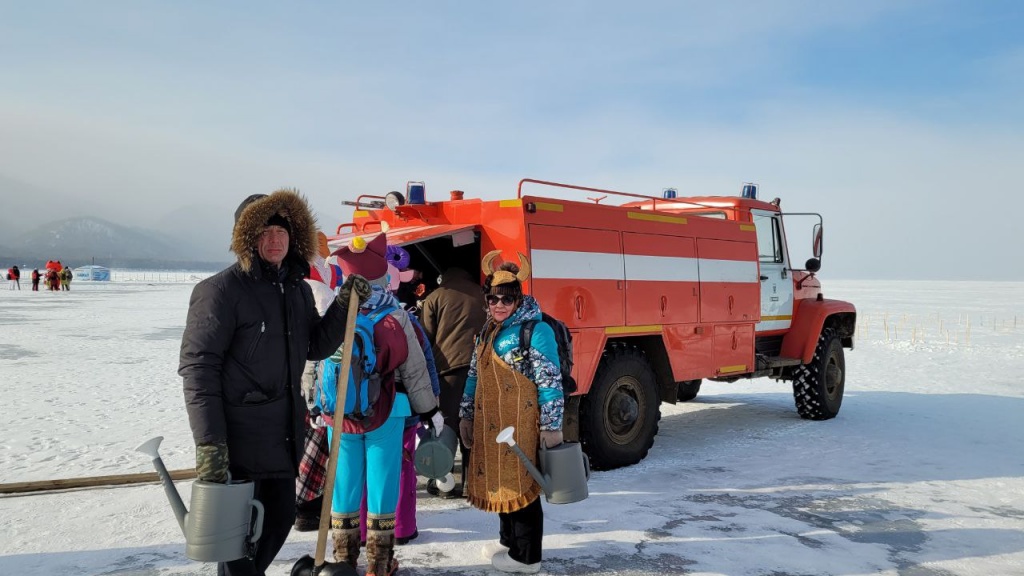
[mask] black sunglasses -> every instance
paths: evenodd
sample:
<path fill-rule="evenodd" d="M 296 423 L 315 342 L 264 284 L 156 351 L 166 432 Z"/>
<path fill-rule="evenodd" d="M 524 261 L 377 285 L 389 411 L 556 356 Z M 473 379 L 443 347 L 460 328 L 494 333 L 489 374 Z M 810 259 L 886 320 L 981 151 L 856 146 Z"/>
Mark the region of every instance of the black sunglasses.
<path fill-rule="evenodd" d="M 499 295 L 486 295 L 486 301 L 488 305 L 492 306 L 496 305 L 499 301 L 503 304 L 507 306 L 511 305 L 516 301 L 515 297 L 507 295 L 497 296 Z"/>

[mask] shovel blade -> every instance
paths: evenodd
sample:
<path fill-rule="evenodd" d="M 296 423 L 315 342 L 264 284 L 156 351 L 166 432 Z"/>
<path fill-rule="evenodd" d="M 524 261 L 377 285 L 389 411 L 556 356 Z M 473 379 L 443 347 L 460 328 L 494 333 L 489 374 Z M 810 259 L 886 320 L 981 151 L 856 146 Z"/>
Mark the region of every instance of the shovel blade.
<path fill-rule="evenodd" d="M 357 571 L 348 564 L 343 562 L 339 563 L 325 561 L 324 564 L 319 567 L 315 565 L 315 559 L 308 555 L 305 555 L 294 564 L 289 576 L 358 576 Z"/>

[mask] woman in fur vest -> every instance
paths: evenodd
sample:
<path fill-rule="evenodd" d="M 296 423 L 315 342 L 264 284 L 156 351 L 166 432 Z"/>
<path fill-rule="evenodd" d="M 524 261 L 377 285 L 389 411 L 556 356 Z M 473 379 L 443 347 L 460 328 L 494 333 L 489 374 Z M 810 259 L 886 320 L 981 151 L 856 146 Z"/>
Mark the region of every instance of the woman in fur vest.
<path fill-rule="evenodd" d="M 515 426 L 515 441 L 535 465 L 539 442 L 551 448 L 562 442 L 563 397 L 559 361 L 554 333 L 545 322 L 537 322 L 529 343 L 519 343 L 520 324 L 529 320 L 541 320 L 541 311 L 536 299 L 523 293 L 522 284 L 530 275 L 529 261 L 520 253 L 521 268 L 508 261 L 492 271 L 491 264 L 501 251 L 494 250 L 483 259 L 482 268 L 487 276 L 483 285 L 488 319 L 477 341 L 460 409 L 460 434 L 467 447 L 472 449 L 464 483 L 469 502 L 476 508 L 499 514 L 499 540 L 483 546 L 483 554 L 497 570 L 515 573 L 537 573 L 541 566 L 543 527 L 543 513 L 540 500 L 541 488 L 508 445 L 495 443 L 498 432 L 509 426 Z"/>

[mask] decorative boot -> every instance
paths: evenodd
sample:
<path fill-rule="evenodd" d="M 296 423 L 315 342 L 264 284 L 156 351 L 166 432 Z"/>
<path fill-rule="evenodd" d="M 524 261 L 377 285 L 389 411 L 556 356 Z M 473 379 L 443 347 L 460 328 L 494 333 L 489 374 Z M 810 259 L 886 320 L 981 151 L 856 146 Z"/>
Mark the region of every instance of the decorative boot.
<path fill-rule="evenodd" d="M 394 532 L 394 518 L 392 514 L 390 517 L 380 518 L 371 518 L 369 522 L 366 548 L 367 554 L 367 567 L 366 576 L 394 576 L 398 569 L 398 563 L 394 556 L 395 537 Z"/>
<path fill-rule="evenodd" d="M 332 529 L 332 537 L 334 549 L 334 561 L 348 563 L 355 570 L 360 551 L 360 538 L 359 517 L 358 513 L 343 516 L 332 513 L 331 521 Z"/>

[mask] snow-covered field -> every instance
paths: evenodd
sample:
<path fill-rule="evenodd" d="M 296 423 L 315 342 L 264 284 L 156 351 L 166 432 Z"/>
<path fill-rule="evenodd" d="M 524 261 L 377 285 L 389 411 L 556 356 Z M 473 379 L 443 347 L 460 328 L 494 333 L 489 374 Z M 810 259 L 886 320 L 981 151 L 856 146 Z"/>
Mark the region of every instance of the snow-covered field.
<path fill-rule="evenodd" d="M 692 403 L 662 406 L 661 429 L 649 458 L 632 468 L 593 474 L 588 501 L 566 506 L 546 505 L 545 574 L 843 575 L 878 574 L 909 576 L 1024 574 L 1024 283 L 952 282 L 831 281 L 825 278 L 826 296 L 851 300 L 858 306 L 861 321 L 856 350 L 847 353 L 848 383 L 841 415 L 828 423 L 799 420 L 787 384 L 763 380 L 706 384 Z M 150 471 L 150 463 L 133 449 L 147 438 L 163 435 L 162 456 L 170 469 L 191 467 L 194 455 L 175 367 L 191 283 L 156 278 L 100 284 L 73 283 L 71 293 L 0 292 L 0 483 Z M 214 568 L 185 559 L 183 539 L 159 485 L 149 485 L 0 497 L 0 574 L 151 575 L 214 574 Z M 492 574 L 477 549 L 496 536 L 497 519 L 458 502 L 423 498 L 420 503 L 420 538 L 398 550 L 402 575 Z M 294 533 L 268 575 L 287 575 L 296 558 L 314 551 L 316 533 Z M 177 484 L 187 502 L 189 482 Z"/>

